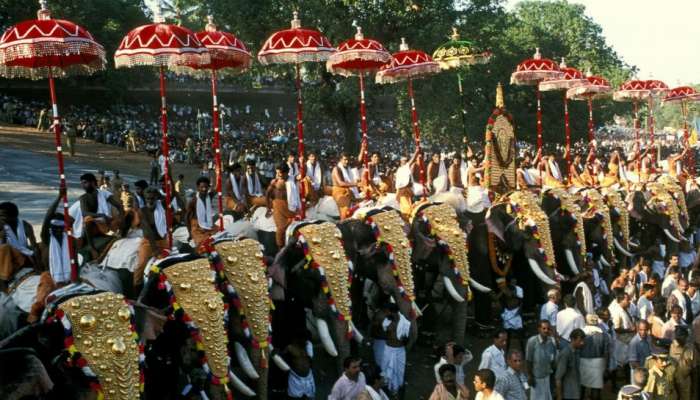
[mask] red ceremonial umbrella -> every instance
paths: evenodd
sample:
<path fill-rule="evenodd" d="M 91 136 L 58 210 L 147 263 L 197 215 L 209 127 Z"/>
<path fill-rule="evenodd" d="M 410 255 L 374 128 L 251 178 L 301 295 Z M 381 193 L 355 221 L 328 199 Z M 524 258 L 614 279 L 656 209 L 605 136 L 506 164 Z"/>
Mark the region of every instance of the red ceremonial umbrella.
<path fill-rule="evenodd" d="M 238 74 L 247 71 L 252 63 L 252 57 L 245 44 L 232 34 L 227 32 L 218 31 L 212 16 L 208 16 L 208 23 L 204 31 L 195 33 L 195 37 L 209 50 L 211 60 L 209 64 L 202 67 L 203 69 L 210 70 L 213 106 L 212 121 L 214 136 L 213 145 L 214 149 L 217 179 L 216 186 L 219 211 L 219 230 L 224 231 L 222 188 L 222 173 L 219 116 L 217 89 L 217 74 L 221 76 Z"/>
<path fill-rule="evenodd" d="M 565 131 L 567 174 L 569 173 L 571 159 L 570 148 L 570 130 L 568 106 L 568 99 L 565 91 L 573 87 L 587 82 L 583 74 L 576 68 L 567 67 L 567 66 L 563 57 L 559 66 L 563 76 L 559 78 L 550 78 L 540 82 L 539 87 L 539 91 L 547 91 L 564 90 L 563 102 L 564 106 L 564 115 Z"/>
<path fill-rule="evenodd" d="M 422 51 L 410 49 L 403 37 L 399 52 L 392 54 L 391 62 L 382 67 L 377 73 L 376 78 L 376 82 L 382 84 L 404 81 L 408 81 L 408 93 L 411 105 L 411 113 L 415 145 L 418 150 L 420 150 L 420 131 L 413 89 L 413 79 L 419 78 L 438 73 L 441 71 L 440 65 L 436 62 L 426 53 Z M 421 157 L 419 165 L 420 171 L 420 182 L 423 187 L 423 197 L 426 197 L 425 182 L 425 173 L 423 156 Z"/>
<path fill-rule="evenodd" d="M 586 83 L 579 85 L 567 90 L 566 95 L 568 99 L 587 101 L 589 114 L 588 125 L 588 135 L 589 143 L 595 140 L 592 102 L 593 100 L 609 96 L 612 89 L 608 81 L 600 76 L 595 76 L 591 75 L 589 70 L 586 77 Z"/>
<path fill-rule="evenodd" d="M 183 27 L 165 23 L 157 9 L 154 23 L 138 27 L 129 32 L 122 40 L 114 56 L 116 68 L 142 66 L 155 66 L 159 68 L 160 80 L 162 146 L 161 151 L 164 158 L 164 178 L 166 201 L 166 217 L 168 229 L 168 243 L 172 248 L 172 220 L 170 175 L 168 158 L 169 154 L 168 132 L 165 87 L 165 69 L 176 72 L 195 74 L 198 68 L 208 65 L 210 61 L 209 51 L 195 37 L 193 32 Z"/>
<path fill-rule="evenodd" d="M 60 187 L 63 192 L 64 221 L 68 236 L 72 236 L 72 226 L 69 222 L 68 205 L 61 140 L 61 127 L 55 90 L 54 78 L 66 77 L 72 75 L 89 75 L 105 68 L 106 61 L 103 47 L 93 39 L 92 35 L 83 28 L 69 21 L 56 19 L 52 19 L 45 0 L 40 2 L 41 8 L 37 14 L 37 19 L 24 21 L 8 28 L 0 38 L 0 76 L 11 78 L 28 78 L 34 80 L 48 78 L 52 105 L 53 121 Z M 71 262 L 71 281 L 77 281 L 78 273 L 72 239 L 68 243 Z"/>
<path fill-rule="evenodd" d="M 301 27 L 301 22 L 298 18 L 298 12 L 294 11 L 290 29 L 283 30 L 275 32 L 266 40 L 258 54 L 258 59 L 262 65 L 295 63 L 296 75 L 297 103 L 297 123 L 298 145 L 300 171 L 302 182 L 305 176 L 303 129 L 303 103 L 301 87 L 300 64 L 306 62 L 317 62 L 326 61 L 335 50 L 328 39 L 322 34 L 316 30 Z M 301 219 L 305 218 L 305 199 L 304 187 L 303 183 L 300 187 L 301 206 L 298 214 Z"/>
<path fill-rule="evenodd" d="M 364 83 L 364 76 L 377 72 L 380 68 L 391 60 L 391 55 L 383 46 L 380 42 L 372 39 L 365 39 L 362 33 L 361 27 L 358 26 L 356 34 L 354 38 L 341 43 L 337 48 L 337 52 L 331 55 L 326 64 L 328 72 L 344 76 L 359 76 L 360 102 L 360 112 L 363 149 L 364 149 L 362 156 L 366 175 L 365 180 L 370 181 L 367 151 L 368 146 L 367 141 L 367 128 Z M 369 191 L 367 195 L 369 198 Z"/>
<path fill-rule="evenodd" d="M 536 51 L 532 59 L 527 59 L 518 64 L 515 71 L 511 76 L 511 84 L 535 86 L 537 103 L 537 141 L 538 153 L 541 149 L 542 145 L 542 122 L 541 99 L 541 95 L 539 83 L 546 79 L 557 79 L 564 76 L 555 62 L 549 59 L 542 58 L 538 47 Z"/>
<path fill-rule="evenodd" d="M 687 142 L 689 138 L 688 125 L 688 102 L 700 102 L 700 94 L 694 88 L 687 86 L 682 86 L 671 89 L 663 99 L 663 103 L 680 103 L 684 122 L 684 138 Z M 689 155 L 689 169 L 692 176 L 695 176 L 695 163 L 694 150 Z"/>

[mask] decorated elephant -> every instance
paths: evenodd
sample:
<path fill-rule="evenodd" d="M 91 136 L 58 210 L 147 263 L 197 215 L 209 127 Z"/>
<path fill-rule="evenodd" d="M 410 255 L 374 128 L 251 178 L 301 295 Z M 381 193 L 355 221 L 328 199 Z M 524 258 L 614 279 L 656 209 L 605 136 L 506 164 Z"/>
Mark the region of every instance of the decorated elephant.
<path fill-rule="evenodd" d="M 579 198 L 579 203 L 582 213 L 586 238 L 586 246 L 588 253 L 591 253 L 595 263 L 599 262 L 608 274 L 612 272 L 610 269 L 616 261 L 614 254 L 614 241 L 613 228 L 609 208 L 600 192 L 596 189 L 590 188 L 575 193 Z"/>
<path fill-rule="evenodd" d="M 584 226 L 580 207 L 576 202 L 576 197 L 560 187 L 542 191 L 542 208 L 549 218 L 550 229 L 557 265 L 559 270 L 570 276 L 575 276 L 582 272 L 587 250 L 586 246 Z"/>
<path fill-rule="evenodd" d="M 353 320 L 361 329 L 368 328 L 369 322 L 376 311 L 389 301 L 396 303 L 404 317 L 411 321 L 411 329 L 407 347 L 411 347 L 417 336 L 417 321 L 420 311 L 415 302 L 415 288 L 411 260 L 411 246 L 407 236 L 408 228 L 397 211 L 389 207 L 385 208 L 371 209 L 355 214 L 355 218 L 347 219 L 337 225 L 343 235 L 343 243 L 346 253 L 353 263 L 354 273 L 351 291 L 353 303 Z M 368 300 L 367 280 L 377 288 L 375 297 Z"/>
<path fill-rule="evenodd" d="M 469 287 L 470 275 L 467 241 L 467 235 L 460 225 L 457 213 L 453 207 L 445 203 L 426 203 L 413 208 L 410 237 L 413 242 L 412 262 L 416 265 L 415 273 L 418 303 L 428 304 L 428 308 L 424 316 L 421 329 L 434 329 L 438 322 L 437 304 L 442 303 L 451 309 L 451 326 L 450 339 L 463 345 L 467 315 L 467 302 L 471 297 L 471 291 Z"/>
<path fill-rule="evenodd" d="M 603 191 L 604 200 L 609 209 L 613 234 L 613 241 L 616 252 L 615 254 L 616 258 L 622 260 L 622 265 L 628 265 L 633 256 L 630 246 L 630 218 L 628 209 L 625 201 L 626 193 L 622 191 L 608 189 Z"/>
<path fill-rule="evenodd" d="M 326 222 L 304 222 L 291 224 L 287 231 L 287 244 L 277 255 L 268 270 L 273 282 L 271 292 L 275 306 L 272 321 L 274 331 L 284 331 L 288 334 L 273 336 L 275 348 L 283 349 L 291 343 L 293 337 L 307 335 L 306 330 L 299 322 L 307 320 L 309 328 L 316 334 L 327 353 L 336 359 L 338 371 L 342 369 L 342 360 L 350 354 L 352 337 L 361 342 L 363 337 L 353 324 L 350 291 L 352 276 L 352 264 L 346 257 L 342 242 L 342 235 L 334 223 Z"/>

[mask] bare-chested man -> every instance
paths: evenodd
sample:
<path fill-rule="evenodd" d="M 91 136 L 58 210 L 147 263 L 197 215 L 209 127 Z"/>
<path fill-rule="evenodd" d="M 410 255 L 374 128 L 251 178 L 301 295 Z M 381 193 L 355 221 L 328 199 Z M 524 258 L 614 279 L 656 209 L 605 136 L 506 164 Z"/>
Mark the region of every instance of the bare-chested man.
<path fill-rule="evenodd" d="M 333 170 L 332 174 L 333 184 L 332 196 L 336 202 L 340 213 L 340 219 L 343 220 L 349 217 L 348 212 L 351 207 L 355 199 L 355 195 L 352 189 L 357 187 L 357 183 L 353 181 L 350 171 L 348 167 L 349 161 L 347 154 L 342 154 L 337 165 Z"/>
<path fill-rule="evenodd" d="M 243 175 L 242 166 L 238 163 L 234 163 L 230 168 L 230 172 L 226 184 L 225 209 L 232 211 L 235 220 L 242 218 L 247 209 L 247 197 L 245 177 Z"/>
<path fill-rule="evenodd" d="M 143 284 L 144 270 L 147 263 L 150 258 L 158 255 L 168 249 L 168 229 L 166 219 L 166 213 L 162 203 L 161 196 L 157 189 L 150 188 L 145 191 L 145 205 L 137 211 L 138 215 L 139 225 L 143 233 L 143 238 L 139 247 L 136 267 L 133 273 L 133 284 L 135 288 Z"/>
<path fill-rule="evenodd" d="M 285 243 L 285 233 L 287 228 L 294 218 L 296 212 L 301 205 L 297 186 L 295 181 L 289 181 L 289 168 L 287 164 L 280 164 L 276 169 L 276 177 L 270 184 L 267 190 L 266 196 L 267 198 L 268 216 L 272 215 L 276 226 L 276 243 L 279 248 L 283 247 Z"/>
<path fill-rule="evenodd" d="M 462 158 L 460 153 L 456 153 L 453 158 L 450 166 L 448 172 L 448 177 L 449 181 L 450 191 L 456 194 L 463 194 L 464 188 L 462 177 L 463 170 L 462 165 Z"/>
<path fill-rule="evenodd" d="M 109 235 L 110 231 L 118 232 L 123 214 L 122 204 L 109 192 L 97 189 L 97 178 L 89 172 L 80 177 L 81 185 L 85 193 L 79 197 L 79 211 L 75 210 L 72 216 L 74 220 L 74 234 L 81 239 L 80 252 L 87 261 L 97 259 L 114 239 Z M 118 215 L 112 215 L 115 209 Z"/>
<path fill-rule="evenodd" d="M 10 202 L 0 203 L 0 282 L 11 280 L 15 273 L 25 265 L 29 266 L 34 265 L 34 252 L 36 248 L 36 240 L 34 235 L 32 226 L 27 222 L 19 218 L 19 211 L 16 205 Z"/>

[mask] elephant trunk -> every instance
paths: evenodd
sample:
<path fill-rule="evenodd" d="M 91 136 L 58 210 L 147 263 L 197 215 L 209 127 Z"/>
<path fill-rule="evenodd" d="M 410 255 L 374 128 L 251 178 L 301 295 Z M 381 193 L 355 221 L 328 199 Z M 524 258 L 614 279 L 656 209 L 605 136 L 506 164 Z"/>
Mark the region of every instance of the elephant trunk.
<path fill-rule="evenodd" d="M 266 398 L 266 394 L 268 393 L 268 379 L 269 369 L 266 361 L 270 359 L 272 348 L 268 349 L 251 350 L 251 360 L 257 371 L 259 377 L 257 380 L 257 389 L 258 397 L 262 399 Z M 262 359 L 264 353 L 266 360 Z M 272 357 L 279 357 L 278 355 L 274 355 Z"/>

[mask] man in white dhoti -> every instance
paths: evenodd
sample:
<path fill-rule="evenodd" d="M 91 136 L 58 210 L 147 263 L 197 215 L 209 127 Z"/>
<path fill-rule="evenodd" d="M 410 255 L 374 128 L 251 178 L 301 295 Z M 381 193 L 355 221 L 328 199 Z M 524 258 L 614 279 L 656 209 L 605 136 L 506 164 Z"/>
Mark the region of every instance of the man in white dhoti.
<path fill-rule="evenodd" d="M 634 321 L 628 312 L 630 301 L 629 294 L 619 291 L 616 296 L 616 299 L 612 302 L 608 308 L 616 335 L 614 349 L 614 355 L 619 367 L 624 367 L 628 362 L 628 345 L 636 331 Z"/>
<path fill-rule="evenodd" d="M 609 342 L 609 338 L 598 325 L 600 320 L 596 314 L 586 314 L 586 326 L 582 328 L 586 335 L 584 345 L 580 352 L 580 375 L 581 385 L 587 393 L 587 398 L 594 400 L 599 400 L 601 397 L 601 390 L 603 387 L 603 377 L 610 349 Z"/>
<path fill-rule="evenodd" d="M 10 202 L 5 202 L 0 205 L 0 281 L 7 281 L 11 280 L 15 273 L 21 269 L 24 265 L 30 266 L 34 264 L 34 251 L 36 244 L 32 226 L 27 222 L 19 218 L 19 211 L 16 205 Z"/>
<path fill-rule="evenodd" d="M 527 369 L 529 377 L 530 395 L 530 400 L 552 400 L 552 396 L 550 386 L 550 377 L 553 372 L 553 366 L 555 362 L 556 354 L 556 345 L 552 336 L 552 330 L 551 325 L 548 320 L 542 319 L 538 325 L 538 334 L 529 339 L 526 346 L 526 359 L 528 367 Z"/>
<path fill-rule="evenodd" d="M 383 321 L 382 326 L 386 333 L 386 342 L 381 360 L 381 368 L 386 381 L 388 390 L 391 395 L 396 396 L 402 388 L 404 384 L 404 377 L 406 362 L 406 351 L 405 346 L 407 342 L 410 330 L 410 322 L 400 313 L 397 305 L 393 303 L 389 303 L 386 307 L 389 312 L 387 316 Z"/>

